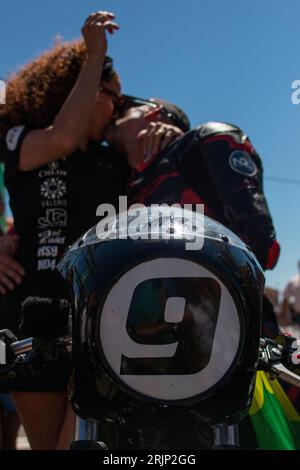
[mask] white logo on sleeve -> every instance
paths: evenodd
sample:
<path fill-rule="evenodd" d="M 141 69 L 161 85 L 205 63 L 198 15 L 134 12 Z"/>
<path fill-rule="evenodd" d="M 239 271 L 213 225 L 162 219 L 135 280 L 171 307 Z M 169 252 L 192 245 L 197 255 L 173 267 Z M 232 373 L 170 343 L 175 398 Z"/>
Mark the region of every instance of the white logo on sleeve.
<path fill-rule="evenodd" d="M 230 369 L 234 362 L 239 348 L 241 331 L 239 317 L 235 303 L 230 293 L 224 284 L 213 274 L 205 268 L 191 261 L 177 258 L 167 258 L 147 261 L 133 268 L 122 276 L 109 292 L 102 309 L 100 323 L 100 337 L 102 350 L 108 365 L 121 381 L 127 385 L 130 389 L 149 397 L 162 400 L 178 400 L 191 398 L 205 392 L 218 383 Z M 134 294 L 139 285 L 150 280 L 175 279 L 179 278 L 184 282 L 188 279 L 197 279 L 201 283 L 209 281 L 219 286 L 220 297 L 215 328 L 211 343 L 211 350 L 206 364 L 201 368 L 197 368 L 191 373 L 190 371 L 166 374 L 162 373 L 138 374 L 122 372 L 122 358 L 126 357 L 146 361 L 150 358 L 164 361 L 175 356 L 178 352 L 179 343 L 176 339 L 160 344 L 147 344 L 135 341 L 128 331 L 127 326 L 130 310 L 134 305 Z M 186 308 L 186 299 L 173 293 L 166 301 L 162 314 L 165 322 L 173 323 L 175 328 L 182 326 Z M 153 312 L 157 310 L 158 303 L 153 301 Z M 199 321 L 205 322 L 206 318 L 200 315 Z M 205 323 L 203 332 L 208 329 L 208 323 Z M 135 309 L 139 312 L 140 306 Z"/>
<path fill-rule="evenodd" d="M 18 126 L 9 130 L 6 136 L 6 143 L 8 150 L 13 151 L 15 151 L 17 147 L 19 140 L 20 137 L 22 133 L 25 128 L 25 126 Z"/>

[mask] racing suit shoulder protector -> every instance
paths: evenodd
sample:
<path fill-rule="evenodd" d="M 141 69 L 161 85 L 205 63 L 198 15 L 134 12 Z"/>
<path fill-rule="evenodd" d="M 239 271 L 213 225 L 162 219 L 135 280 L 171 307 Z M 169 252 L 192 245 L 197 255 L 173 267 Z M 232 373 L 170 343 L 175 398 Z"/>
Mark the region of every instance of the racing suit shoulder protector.
<path fill-rule="evenodd" d="M 203 124 L 197 128 L 199 136 L 202 138 L 222 133 L 234 133 L 238 135 L 240 139 L 241 143 L 247 139 L 247 137 L 242 131 L 240 128 L 232 124 L 223 122 L 215 122 L 211 121 L 213 122 L 208 122 Z"/>
<path fill-rule="evenodd" d="M 192 138 L 194 143 L 190 148 L 189 155 L 184 155 L 181 161 L 183 165 L 188 171 L 187 175 L 197 192 L 202 192 L 203 201 L 208 204 L 213 203 L 211 208 L 217 215 L 219 220 L 238 235 L 251 246 L 262 266 L 266 269 L 272 269 L 275 265 L 279 255 L 278 243 L 273 250 L 276 235 L 268 205 L 263 190 L 263 167 L 259 156 L 246 134 L 237 126 L 221 122 L 210 122 L 200 126 L 195 130 Z"/>

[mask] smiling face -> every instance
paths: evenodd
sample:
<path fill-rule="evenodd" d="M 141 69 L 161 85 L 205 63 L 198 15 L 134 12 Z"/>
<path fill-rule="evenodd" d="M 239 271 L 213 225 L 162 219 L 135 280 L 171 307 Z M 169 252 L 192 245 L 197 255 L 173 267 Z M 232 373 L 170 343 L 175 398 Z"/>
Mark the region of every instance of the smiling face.
<path fill-rule="evenodd" d="M 115 73 L 112 78 L 109 82 L 102 82 L 98 92 L 96 98 L 92 115 L 89 122 L 88 130 L 88 134 L 89 138 L 96 141 L 101 139 L 103 135 L 105 129 L 111 122 L 114 116 L 115 112 L 116 101 L 121 97 L 121 86 L 120 79 L 117 73 Z"/>

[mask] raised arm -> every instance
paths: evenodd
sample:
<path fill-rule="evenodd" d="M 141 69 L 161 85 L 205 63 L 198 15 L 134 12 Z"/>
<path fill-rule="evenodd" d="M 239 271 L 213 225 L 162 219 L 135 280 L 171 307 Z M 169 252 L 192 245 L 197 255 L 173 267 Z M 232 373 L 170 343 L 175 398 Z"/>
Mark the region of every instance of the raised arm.
<path fill-rule="evenodd" d="M 87 59 L 82 69 L 78 79 L 72 91 L 56 117 L 52 125 L 44 129 L 33 130 L 26 135 L 22 144 L 19 161 L 19 169 L 23 171 L 29 171 L 55 160 L 58 160 L 71 154 L 79 145 L 85 137 L 95 101 L 101 78 L 103 64 L 107 48 L 106 30 L 112 33 L 118 28 L 117 24 L 113 22 L 114 14 L 107 12 L 98 12 L 89 16 L 82 29 L 82 33 L 84 38 L 87 49 Z"/>

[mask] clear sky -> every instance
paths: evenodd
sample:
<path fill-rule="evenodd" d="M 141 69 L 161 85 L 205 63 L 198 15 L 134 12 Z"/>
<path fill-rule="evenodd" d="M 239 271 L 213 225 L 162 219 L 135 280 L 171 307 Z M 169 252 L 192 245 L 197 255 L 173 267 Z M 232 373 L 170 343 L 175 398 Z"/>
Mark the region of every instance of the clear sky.
<path fill-rule="evenodd" d="M 292 92 L 291 85 L 294 80 L 300 79 L 300 0 L 185 0 L 104 0 L 100 2 L 92 0 L 53 0 L 49 2 L 34 0 L 12 0 L 0 4 L 0 78 L 5 78 L 7 74 L 51 46 L 57 34 L 67 40 L 78 37 L 83 22 L 89 13 L 98 10 L 109 10 L 115 12 L 121 29 L 115 36 L 109 39 L 109 53 L 114 57 L 116 67 L 121 74 L 124 91 L 142 97 L 154 96 L 162 97 L 179 105 L 187 112 L 194 126 L 209 120 L 221 120 L 238 124 L 249 136 L 262 158 L 266 176 L 300 180 L 299 138 L 300 134 L 300 105 L 293 105 L 291 99 Z M 266 178 L 265 189 L 282 249 L 281 259 L 275 270 L 267 275 L 267 283 L 277 288 L 282 288 L 289 277 L 295 273 L 297 261 L 300 257 L 300 212 L 299 207 L 300 185 L 276 182 Z"/>

